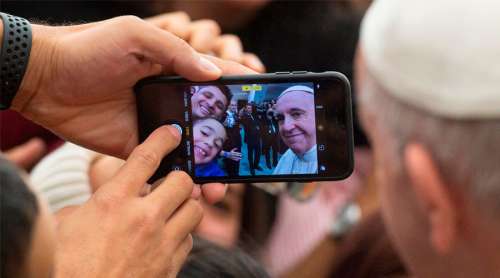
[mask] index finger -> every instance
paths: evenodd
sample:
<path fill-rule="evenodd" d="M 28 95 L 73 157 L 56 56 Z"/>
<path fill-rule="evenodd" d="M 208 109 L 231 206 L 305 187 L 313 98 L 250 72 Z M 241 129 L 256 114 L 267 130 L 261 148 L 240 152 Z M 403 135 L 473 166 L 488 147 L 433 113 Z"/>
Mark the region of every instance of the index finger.
<path fill-rule="evenodd" d="M 236 75 L 253 74 L 257 74 L 259 73 L 247 67 L 242 65 L 239 63 L 232 61 L 225 60 L 212 56 L 208 55 L 204 55 L 202 54 L 203 57 L 209 60 L 219 68 L 222 72 L 222 74 L 227 75 Z"/>
<path fill-rule="evenodd" d="M 138 195 L 147 181 L 156 170 L 164 156 L 176 148 L 180 142 L 181 136 L 176 128 L 168 125 L 160 127 L 150 134 L 148 138 L 141 144 L 134 149 L 125 163 L 118 172 L 112 179 L 113 182 L 116 186 L 115 190 L 125 191 L 127 194 Z"/>

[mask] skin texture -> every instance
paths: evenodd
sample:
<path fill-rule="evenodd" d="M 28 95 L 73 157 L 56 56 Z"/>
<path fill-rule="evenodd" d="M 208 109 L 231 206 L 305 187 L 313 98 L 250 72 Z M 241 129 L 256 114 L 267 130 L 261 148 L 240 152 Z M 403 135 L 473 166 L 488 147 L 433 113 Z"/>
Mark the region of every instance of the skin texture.
<path fill-rule="evenodd" d="M 315 117 L 314 110 L 314 95 L 300 91 L 292 91 L 279 98 L 276 104 L 276 110 L 281 120 L 278 121 L 280 135 L 285 144 L 295 153 L 300 155 L 303 154 L 312 148 L 316 143 Z"/>
<path fill-rule="evenodd" d="M 241 41 L 237 36 L 229 34 L 221 34 L 221 28 L 215 20 L 202 18 L 197 20 L 192 20 L 186 12 L 172 12 L 148 18 L 145 20 L 155 25 L 174 34 L 187 42 L 198 52 L 213 55 L 223 59 L 234 61 L 252 69 L 258 72 L 265 72 L 265 68 L 260 59 L 255 55 L 244 51 Z M 212 18 L 205 15 L 204 17 Z"/>
<path fill-rule="evenodd" d="M 198 90 L 191 96 L 193 118 L 203 118 L 210 117 L 219 118 L 225 113 L 228 102 L 226 97 L 217 87 L 213 86 L 200 86 Z"/>
<path fill-rule="evenodd" d="M 31 169 L 47 152 L 47 148 L 43 140 L 39 138 L 34 138 L 26 142 L 8 150 L 4 153 L 7 159 L 14 163 L 19 167 L 25 170 Z"/>
<path fill-rule="evenodd" d="M 209 204 L 203 201 L 202 202 L 204 213 L 203 219 L 197 227 L 195 231 L 196 234 L 206 239 L 228 248 L 233 247 L 237 245 L 240 233 L 243 199 L 245 185 L 241 184 L 230 184 L 224 200 L 215 204 Z"/>
<path fill-rule="evenodd" d="M 89 201 L 81 206 L 58 214 L 58 243 L 56 257 L 55 277 L 83 276 L 88 277 L 175 277 L 192 246 L 192 238 L 190 234 L 202 219 L 202 208 L 198 200 L 190 198 L 194 185 L 190 177 L 179 171 L 171 172 L 154 191 L 147 195 L 142 192 L 145 183 L 159 165 L 162 156 L 173 150 L 179 144 L 180 136 L 173 127 L 164 126 L 152 133 L 145 142 L 137 147 L 111 180 L 100 186 Z M 99 223 L 97 230 L 95 223 Z"/>
<path fill-rule="evenodd" d="M 226 132 L 222 124 L 216 120 L 211 118 L 206 118 L 208 119 L 199 120 L 193 125 L 194 151 L 195 165 L 201 164 L 205 164 L 211 162 L 220 152 L 223 146 L 223 144 L 226 138 Z"/>
<path fill-rule="evenodd" d="M 206 239 L 226 247 L 235 246 L 237 243 L 241 224 L 242 200 L 245 188 L 244 184 L 229 184 L 224 198 L 216 203 L 212 202 L 206 198 L 201 198 L 201 204 L 203 208 L 203 218 L 195 230 L 196 234 Z M 99 187 L 116 174 L 124 162 L 116 158 L 108 156 L 103 156 L 98 158 L 91 165 L 89 169 L 89 175 L 92 192 L 96 191 Z M 203 184 L 202 191 L 207 186 Z"/>
<path fill-rule="evenodd" d="M 136 17 L 126 16 L 90 24 L 59 27 L 52 27 L 33 25 L 33 45 L 29 64 L 19 92 L 13 102 L 13 108 L 26 117 L 40 124 L 68 140 L 99 152 L 125 158 L 138 143 L 135 104 L 132 88 L 138 80 L 147 76 L 163 73 L 170 74 L 178 74 L 194 81 L 211 80 L 218 78 L 222 74 L 242 74 L 255 72 L 242 66 L 214 58 L 199 55 L 184 41 L 165 31 Z"/>
<path fill-rule="evenodd" d="M 391 240 L 413 277 L 498 277 L 500 257 L 496 248 L 500 243 L 499 233 L 500 229 L 495 213 L 485 213 L 484 209 L 472 198 L 470 193 L 461 185 L 448 182 L 428 147 L 417 139 L 410 141 L 398 151 L 392 146 L 399 143 L 394 141 L 394 136 L 377 118 L 376 113 L 360 104 L 360 118 L 374 151 L 374 168 L 376 181 L 379 186 L 382 216 Z M 383 89 L 374 82 L 363 61 L 363 53 L 359 51 L 357 55 L 356 71 L 358 91 L 363 94 L 364 83 L 373 85 L 370 89 L 383 93 Z M 470 186 L 474 185 L 474 181 L 468 182 Z"/>
<path fill-rule="evenodd" d="M 241 42 L 238 46 L 234 41 L 239 39 L 228 40 L 226 35 L 221 35 L 220 28 L 218 24 L 214 21 L 205 19 L 192 21 L 185 12 L 171 12 L 145 19 L 145 22 L 149 23 L 153 26 L 169 32 L 188 43 L 193 48 L 199 52 L 218 56 L 219 57 L 226 57 L 225 53 L 233 53 L 231 57 L 233 61 L 238 61 L 251 68 L 259 72 L 263 72 L 264 68 L 259 58 L 250 53 L 243 53 L 241 47 Z M 28 170 L 41 159 L 46 152 L 46 147 L 43 142 L 37 139 L 32 140 L 6 151 L 7 158 L 23 169 Z M 47 42 L 47 35 L 56 30 L 70 29 L 58 27 L 50 29 L 52 32 L 45 32 L 41 30 L 40 26 L 35 25 L 34 30 L 36 38 L 35 44 L 41 44 L 46 48 L 52 44 Z M 92 23 L 84 25 L 87 27 L 96 26 L 100 23 Z M 4 23 L 0 22 L 0 39 L 3 34 L 1 31 Z M 43 51 L 49 55 L 51 51 Z M 123 154 L 118 155 L 122 157 L 127 157 Z M 84 29 L 81 25 L 78 30 Z M 225 75 L 230 72 L 224 72 Z"/>
<path fill-rule="evenodd" d="M 37 193 L 38 203 L 40 210 L 34 225 L 29 254 L 26 263 L 26 270 L 28 274 L 28 277 L 39 277 L 46 278 L 51 277 L 53 271 L 55 255 L 56 237 L 55 224 L 53 216 L 50 212 L 46 203 Z"/>
<path fill-rule="evenodd" d="M 99 22 L 80 25 L 53 27 L 33 25 L 33 43 L 28 66 L 19 91 L 14 100 L 12 108 L 27 118 L 49 129 L 64 139 L 101 153 L 126 158 L 138 144 L 135 98 L 132 89 L 136 82 L 145 77 L 162 73 L 167 74 L 177 74 L 194 81 L 211 80 L 218 78 L 222 74 L 249 74 L 255 72 L 238 64 L 199 54 L 184 41 L 152 24 L 133 16 L 123 16 Z M 209 199 L 223 197 L 224 186 L 215 184 L 205 187 Z"/>

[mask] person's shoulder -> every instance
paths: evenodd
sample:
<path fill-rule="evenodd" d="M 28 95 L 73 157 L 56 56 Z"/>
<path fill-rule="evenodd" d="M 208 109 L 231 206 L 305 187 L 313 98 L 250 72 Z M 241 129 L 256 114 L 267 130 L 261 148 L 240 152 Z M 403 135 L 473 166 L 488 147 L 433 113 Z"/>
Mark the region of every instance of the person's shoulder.
<path fill-rule="evenodd" d="M 295 154 L 289 147 L 286 152 L 283 154 L 282 158 L 287 158 L 295 156 Z"/>
<path fill-rule="evenodd" d="M 216 161 L 213 165 L 212 170 L 212 176 L 225 176 L 227 175 L 217 163 Z"/>

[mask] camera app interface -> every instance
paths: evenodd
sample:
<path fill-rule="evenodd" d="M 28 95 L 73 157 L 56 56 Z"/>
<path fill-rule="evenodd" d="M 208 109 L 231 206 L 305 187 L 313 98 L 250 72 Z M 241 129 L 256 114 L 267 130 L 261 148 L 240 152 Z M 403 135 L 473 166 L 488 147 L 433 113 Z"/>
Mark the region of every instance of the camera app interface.
<path fill-rule="evenodd" d="M 209 177 L 226 176 L 231 177 L 318 174 L 318 168 L 315 108 L 315 92 L 313 83 L 279 83 L 273 84 L 204 85 L 188 87 L 185 93 L 185 103 L 189 105 L 189 120 L 192 124 L 192 137 L 186 144 L 191 158 L 188 162 L 188 168 L 198 177 Z"/>

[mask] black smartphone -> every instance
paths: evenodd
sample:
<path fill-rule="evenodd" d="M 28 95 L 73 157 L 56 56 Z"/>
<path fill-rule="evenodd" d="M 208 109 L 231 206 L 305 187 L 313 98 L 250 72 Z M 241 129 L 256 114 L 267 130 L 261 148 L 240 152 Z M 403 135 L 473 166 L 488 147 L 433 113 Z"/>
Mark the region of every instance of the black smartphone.
<path fill-rule="evenodd" d="M 336 72 L 313 73 L 307 72 L 277 72 L 279 73 L 237 76 L 225 76 L 217 80 L 208 82 L 192 82 L 179 77 L 154 77 L 141 80 L 135 87 L 140 142 L 144 141 L 152 131 L 165 124 L 175 125 L 181 131 L 183 139 L 178 148 L 164 158 L 159 168 L 150 180 L 157 180 L 173 170 L 185 170 L 196 183 L 218 182 L 227 183 L 243 182 L 247 183 L 260 182 L 341 180 L 349 176 L 353 169 L 353 135 L 350 84 L 343 74 Z"/>

